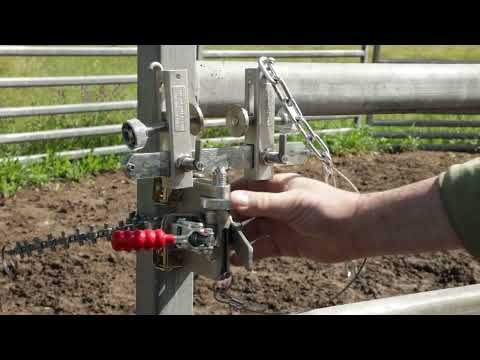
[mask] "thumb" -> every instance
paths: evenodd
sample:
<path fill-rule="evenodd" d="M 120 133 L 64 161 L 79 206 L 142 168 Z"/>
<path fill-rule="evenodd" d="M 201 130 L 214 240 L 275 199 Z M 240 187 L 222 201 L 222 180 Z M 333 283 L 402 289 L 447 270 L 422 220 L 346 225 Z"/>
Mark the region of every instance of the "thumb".
<path fill-rule="evenodd" d="M 260 217 L 271 218 L 277 220 L 287 220 L 288 218 L 290 205 L 286 193 L 269 193 L 261 192 L 239 191 L 235 191 L 231 193 L 231 208 L 241 215 L 249 217 Z"/>

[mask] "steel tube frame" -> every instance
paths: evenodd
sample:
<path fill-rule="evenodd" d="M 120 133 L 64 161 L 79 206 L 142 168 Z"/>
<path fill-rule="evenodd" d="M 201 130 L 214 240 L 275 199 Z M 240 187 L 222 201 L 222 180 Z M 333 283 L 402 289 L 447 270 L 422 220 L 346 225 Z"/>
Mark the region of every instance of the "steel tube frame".
<path fill-rule="evenodd" d="M 69 77 L 60 77 L 16 78 L 0 78 L 0 88 L 19 88 L 42 87 L 74 86 L 93 85 L 106 85 L 129 84 L 137 84 L 137 75 L 114 75 L 112 76 L 91 76 Z"/>
<path fill-rule="evenodd" d="M 434 291 L 370 301 L 315 310 L 302 314 L 305 315 L 480 315 L 480 284 L 470 286 L 448 289 Z"/>
<path fill-rule="evenodd" d="M 121 133 L 122 125 L 107 125 L 105 126 L 89 127 L 65 129 L 23 133 L 4 134 L 0 134 L 0 145 L 29 142 L 38 141 L 44 141 L 61 139 L 93 136 L 97 136 L 119 134 Z"/>
<path fill-rule="evenodd" d="M 373 114 L 367 116 L 367 122 L 369 126 L 395 126 L 402 127 L 406 126 L 425 127 L 459 127 L 463 128 L 474 127 L 480 127 L 480 120 L 457 120 L 459 121 L 451 120 L 375 120 Z M 395 139 L 399 139 L 409 137 L 414 137 L 422 139 L 478 139 L 480 134 L 476 134 L 470 133 L 465 135 L 456 133 L 439 131 L 435 133 L 427 133 L 417 132 L 403 133 L 396 131 L 383 131 L 379 132 L 375 132 L 373 136 Z M 381 45 L 375 45 L 374 48 L 373 62 L 381 64 L 432 64 L 436 65 L 447 64 L 479 64 L 480 61 L 463 61 L 430 59 L 382 59 L 381 54 Z M 478 151 L 474 145 L 466 144 L 422 144 L 417 148 L 425 150 L 466 151 Z"/>
<path fill-rule="evenodd" d="M 467 128 L 471 128 L 480 127 L 480 120 L 375 120 L 370 122 L 370 126 L 380 126 L 413 127 L 448 127 Z"/>
<path fill-rule="evenodd" d="M 354 49 L 350 50 L 203 50 L 201 54 L 203 58 L 256 58 L 264 56 L 270 56 L 278 58 L 282 58 L 286 57 L 293 58 L 303 58 L 307 57 L 318 58 L 362 58 L 366 55 L 365 50 L 357 50 Z"/>
<path fill-rule="evenodd" d="M 85 149 L 66 151 L 56 153 L 56 156 L 63 157 L 70 159 L 80 159 L 86 157 L 91 154 L 97 156 L 103 156 L 119 154 L 124 154 L 132 152 L 130 151 L 127 146 L 121 145 L 116 146 L 112 146 L 90 149 Z M 37 162 L 45 160 L 48 156 L 48 154 L 36 154 L 34 155 L 22 156 L 0 159 L 0 163 L 10 161 L 17 161 L 21 163 L 33 162 Z"/>
<path fill-rule="evenodd" d="M 448 113 L 467 114 L 480 112 L 480 65 L 475 64 L 467 65 L 385 64 L 345 64 L 303 63 L 278 63 L 277 67 L 286 80 L 305 115 L 321 114 L 326 115 L 356 114 L 421 113 Z M 243 72 L 246 67 L 255 67 L 256 63 L 201 61 L 197 65 L 200 82 L 200 104 L 206 117 L 220 117 L 225 114 L 229 106 L 243 103 L 243 90 L 244 86 Z"/>
<path fill-rule="evenodd" d="M 56 115 L 67 114 L 111 111 L 128 110 L 137 109 L 137 101 L 118 101 L 116 102 L 108 102 L 90 103 L 78 104 L 58 105 L 44 106 L 24 107 L 4 108 L 0 108 L 0 119 L 5 118 L 11 118 L 35 116 Z"/>
<path fill-rule="evenodd" d="M 137 47 L 82 47 L 76 46 L 72 47 L 64 46 L 0 46 L 0 56 L 137 56 Z"/>

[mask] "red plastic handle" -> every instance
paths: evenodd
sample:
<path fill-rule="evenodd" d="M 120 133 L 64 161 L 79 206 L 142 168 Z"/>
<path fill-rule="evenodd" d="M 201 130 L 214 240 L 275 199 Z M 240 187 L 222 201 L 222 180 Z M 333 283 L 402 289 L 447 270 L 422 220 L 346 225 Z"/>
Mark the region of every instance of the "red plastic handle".
<path fill-rule="evenodd" d="M 129 230 L 123 231 L 118 230 L 112 233 L 112 248 L 116 251 L 124 251 L 129 252 L 134 251 L 155 249 L 157 250 L 162 249 L 166 246 L 171 245 L 175 245 L 177 239 L 175 235 L 167 234 L 161 229 L 155 230 L 137 230 L 133 231 Z"/>

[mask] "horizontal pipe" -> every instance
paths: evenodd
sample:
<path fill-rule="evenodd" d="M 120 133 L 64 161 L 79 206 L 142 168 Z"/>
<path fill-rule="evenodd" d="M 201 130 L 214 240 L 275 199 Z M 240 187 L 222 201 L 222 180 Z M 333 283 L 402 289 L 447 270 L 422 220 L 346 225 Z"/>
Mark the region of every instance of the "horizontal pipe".
<path fill-rule="evenodd" d="M 127 146 L 123 145 L 113 146 L 91 149 L 87 149 L 67 151 L 56 153 L 56 156 L 71 159 L 79 159 L 87 156 L 90 154 L 101 156 L 115 154 L 126 154 L 131 152 Z M 19 156 L 6 159 L 0 159 L 0 162 L 9 161 L 17 161 L 22 163 L 29 162 L 36 162 L 44 160 L 49 155 L 45 154 L 37 154 L 35 155 Z M 227 145 L 236 143 L 243 142 L 244 138 L 213 138 L 209 139 L 202 139 L 202 142 L 215 142 L 213 143 L 221 142 Z M 347 128 L 343 129 L 328 129 L 315 132 L 320 135 L 330 135 L 354 131 L 354 129 Z M 274 138 L 278 138 L 280 134 L 276 134 Z"/>
<path fill-rule="evenodd" d="M 0 145 L 5 144 L 23 143 L 37 141 L 44 141 L 60 139 L 84 137 L 89 136 L 98 136 L 116 134 L 121 133 L 122 125 L 108 125 L 106 126 L 90 127 L 43 131 L 26 133 L 6 134 L 0 134 Z"/>
<path fill-rule="evenodd" d="M 386 64 L 480 64 L 480 60 L 452 60 L 430 59 L 381 59 L 377 61 L 377 63 Z"/>
<path fill-rule="evenodd" d="M 210 142 L 211 143 L 220 143 L 226 145 L 232 145 L 242 143 L 244 143 L 244 137 L 224 137 L 222 138 L 205 138 L 201 140 L 204 143 Z M 354 128 L 338 128 L 336 129 L 327 129 L 316 131 L 317 134 L 321 136 L 328 135 L 332 135 L 343 134 L 351 132 L 355 130 Z M 280 134 L 275 134 L 275 139 L 279 138 Z M 296 132 L 288 135 L 297 135 L 300 133 Z"/>
<path fill-rule="evenodd" d="M 0 78 L 0 88 L 16 88 L 39 87 L 70 86 L 91 85 L 103 85 L 126 84 L 137 84 L 137 75 L 115 75 L 113 76 L 92 76 L 70 77 L 50 77 L 28 78 Z"/>
<path fill-rule="evenodd" d="M 69 114 L 78 113 L 97 112 L 110 111 L 129 110 L 137 108 L 137 101 L 119 101 L 117 102 L 87 103 L 83 104 L 56 105 L 48 106 L 21 107 L 11 108 L 0 108 L 0 118 L 10 118 L 34 116 L 52 115 Z"/>
<path fill-rule="evenodd" d="M 305 116 L 305 120 L 310 121 L 326 121 L 341 120 L 345 120 L 354 119 L 355 117 L 356 116 L 346 115 L 337 115 L 335 116 Z M 216 118 L 214 119 L 210 119 L 205 121 L 205 128 L 226 127 L 226 119 L 224 118 Z M 283 120 L 279 117 L 275 117 L 275 121 L 277 122 L 281 122 Z"/>
<path fill-rule="evenodd" d="M 308 57 L 331 58 L 343 58 L 347 57 L 352 58 L 365 56 L 365 51 L 361 50 L 203 50 L 202 55 L 203 58 L 255 58 L 265 56 L 270 56 L 279 58 L 288 57 Z"/>
<path fill-rule="evenodd" d="M 376 138 L 399 139 L 411 138 L 428 139 L 480 139 L 480 133 L 475 133 L 463 132 L 465 133 L 457 132 L 439 132 L 441 131 L 433 132 L 377 132 L 372 132 L 372 136 Z"/>
<path fill-rule="evenodd" d="M 410 127 L 456 127 L 461 128 L 476 127 L 480 127 L 480 120 L 374 120 L 369 122 L 369 126 L 387 126 Z"/>
<path fill-rule="evenodd" d="M 432 151 L 453 152 L 459 152 L 476 153 L 480 153 L 480 145 L 472 144 L 421 144 L 415 147 L 416 150 Z M 401 144 L 392 144 L 388 147 L 394 151 L 398 151 L 410 148 L 412 147 L 407 145 Z"/>
<path fill-rule="evenodd" d="M 469 315 L 480 315 L 480 285 L 469 286 L 433 291 L 369 301 L 315 310 L 302 314 L 305 315 Z"/>
<path fill-rule="evenodd" d="M 105 135 L 120 134 L 122 129 L 122 125 L 109 125 L 105 126 L 77 128 L 56 130 L 52 130 L 23 133 L 0 134 L 0 144 L 9 144 L 22 143 L 36 141 L 42 141 L 55 140 L 69 138 L 75 138 L 89 136 L 100 136 Z M 205 128 L 209 128 L 226 127 L 226 119 L 209 119 L 205 121 Z M 309 120 L 317 119 L 319 117 L 312 117 L 312 119 L 308 118 L 306 119 Z M 279 121 L 280 117 L 275 119 Z"/>
<path fill-rule="evenodd" d="M 0 56 L 137 56 L 137 47 L 85 47 L 75 46 L 71 47 L 65 46 L 10 46 L 0 46 Z"/>
<path fill-rule="evenodd" d="M 67 151 L 56 153 L 56 156 L 65 158 L 70 159 L 80 159 L 86 157 L 90 154 L 101 156 L 117 154 L 126 154 L 131 152 L 127 146 L 123 145 L 117 146 L 111 146 L 92 149 L 86 149 Z M 7 161 L 17 161 L 21 163 L 32 162 L 37 162 L 42 161 L 46 159 L 48 155 L 46 154 L 37 154 L 35 155 L 21 156 L 4 159 L 0 159 L 0 163 Z"/>
<path fill-rule="evenodd" d="M 276 68 L 287 83 L 305 115 L 321 114 L 326 115 L 359 114 L 357 115 L 408 113 L 480 113 L 480 64 L 460 65 L 396 64 L 279 63 Z M 257 62 L 212 61 L 199 61 L 197 65 L 200 84 L 200 104 L 206 117 L 223 117 L 230 105 L 240 105 L 244 103 L 245 85 L 245 68 L 257 68 Z"/>

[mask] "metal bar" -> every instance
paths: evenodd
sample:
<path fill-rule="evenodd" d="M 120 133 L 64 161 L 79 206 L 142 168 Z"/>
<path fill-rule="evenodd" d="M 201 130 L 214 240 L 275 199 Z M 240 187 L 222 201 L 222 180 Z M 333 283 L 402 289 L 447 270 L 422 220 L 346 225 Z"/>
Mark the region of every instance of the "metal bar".
<path fill-rule="evenodd" d="M 456 127 L 461 128 L 476 127 L 480 127 L 480 120 L 377 120 L 370 123 L 371 126 L 387 126 L 410 127 Z"/>
<path fill-rule="evenodd" d="M 420 293 L 370 301 L 338 306 L 310 311 L 302 315 L 467 315 L 480 314 L 480 284 L 470 286 L 448 289 Z"/>
<path fill-rule="evenodd" d="M 410 138 L 429 139 L 480 139 L 480 133 L 466 132 L 462 133 L 458 132 L 457 133 L 449 132 L 379 132 L 377 131 L 372 133 L 372 137 L 377 138 L 400 139 Z"/>
<path fill-rule="evenodd" d="M 369 61 L 370 49 L 369 45 L 362 45 L 362 50 L 364 51 L 364 55 L 360 60 L 361 63 L 368 63 Z M 354 119 L 354 126 L 358 128 L 362 126 L 362 117 L 361 115 L 357 115 Z"/>
<path fill-rule="evenodd" d="M 118 146 L 114 146 L 104 147 L 92 149 L 86 149 L 67 151 L 56 153 L 55 155 L 59 157 L 64 157 L 68 159 L 80 159 L 86 157 L 90 154 L 98 156 L 101 156 L 117 154 L 125 154 L 130 152 L 127 146 L 122 145 Z M 8 161 L 17 161 L 21 163 L 32 162 L 37 162 L 45 160 L 49 154 L 36 154 L 34 155 L 22 156 L 0 159 L 0 163 Z"/>
<path fill-rule="evenodd" d="M 92 136 L 112 135 L 121 133 L 122 125 L 107 125 L 105 126 L 90 127 L 43 131 L 23 133 L 0 134 L 0 145 L 30 142 L 37 141 L 43 141 Z M 226 127 L 225 119 L 211 119 L 205 121 L 205 128 L 209 128 Z M 338 131 L 334 129 L 335 130 L 327 130 L 329 133 Z"/>
<path fill-rule="evenodd" d="M 451 60 L 431 59 L 382 59 L 377 61 L 377 63 L 386 64 L 479 64 L 480 62 L 479 60 Z"/>
<path fill-rule="evenodd" d="M 0 134 L 0 145 L 4 144 L 25 143 L 25 142 L 42 141 L 71 138 L 117 134 L 121 133 L 122 125 L 108 125 L 106 126 L 76 128 L 35 132 L 24 133 Z"/>
<path fill-rule="evenodd" d="M 356 116 L 348 115 L 335 115 L 331 116 L 305 116 L 306 121 L 326 121 L 343 120 L 347 120 L 352 119 Z M 224 127 L 226 126 L 226 122 L 225 118 L 214 118 L 216 119 L 211 119 L 205 120 L 205 128 L 211 128 Z M 279 117 L 275 117 L 275 122 L 279 122 L 283 120 Z"/>
<path fill-rule="evenodd" d="M 92 76 L 70 77 L 50 77 L 28 78 L 0 78 L 0 88 L 18 88 L 41 87 L 70 86 L 91 85 L 103 85 L 126 84 L 137 84 L 137 75 L 115 75 L 113 76 Z"/>
<path fill-rule="evenodd" d="M 413 148 L 417 150 L 432 151 L 460 152 L 475 153 L 480 153 L 480 145 L 472 144 L 422 144 L 415 146 L 403 144 L 391 144 L 385 147 L 389 150 L 398 151 Z"/>
<path fill-rule="evenodd" d="M 373 52 L 373 57 L 372 62 L 375 63 L 379 63 L 381 60 L 381 45 L 374 45 Z"/>
<path fill-rule="evenodd" d="M 137 56 L 137 47 L 100 47 L 60 46 L 10 46 L 0 46 L 0 56 Z"/>
<path fill-rule="evenodd" d="M 119 101 L 117 102 L 87 103 L 83 104 L 56 105 L 48 106 L 22 107 L 0 108 L 0 118 L 10 118 L 34 116 L 55 115 L 66 114 L 109 111 L 130 110 L 137 108 L 137 101 Z"/>
<path fill-rule="evenodd" d="M 296 58 L 314 57 L 321 58 L 353 58 L 358 57 L 360 58 L 365 56 L 365 50 L 202 50 L 202 58 L 255 58 L 265 56 L 270 56 L 278 58 L 285 58 L 283 57 Z"/>
<path fill-rule="evenodd" d="M 245 139 L 244 137 L 224 137 L 222 138 L 208 138 L 202 139 L 202 143 L 220 143 L 226 145 L 233 145 L 241 143 L 244 143 Z M 328 135 L 332 135 L 343 134 L 355 131 L 355 128 L 340 128 L 336 129 L 328 129 L 317 131 L 315 132 L 322 136 Z M 275 139 L 279 138 L 280 134 L 275 134 Z M 297 135 L 300 133 L 296 132 L 288 135 Z"/>
<path fill-rule="evenodd" d="M 480 113 L 480 64 L 465 65 L 387 64 L 278 63 L 278 69 L 290 87 L 305 115 L 321 114 L 326 115 L 392 113 Z M 230 105 L 242 104 L 244 97 L 244 68 L 255 67 L 256 63 L 200 61 L 198 67 L 201 89 L 200 105 L 206 117 L 222 117 Z"/>

